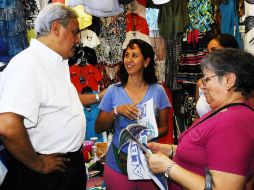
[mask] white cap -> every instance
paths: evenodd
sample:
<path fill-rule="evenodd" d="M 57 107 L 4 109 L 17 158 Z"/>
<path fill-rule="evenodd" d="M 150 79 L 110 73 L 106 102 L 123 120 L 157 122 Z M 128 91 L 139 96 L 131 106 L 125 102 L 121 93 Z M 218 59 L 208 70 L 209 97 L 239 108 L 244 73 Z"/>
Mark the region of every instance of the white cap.
<path fill-rule="evenodd" d="M 152 0 L 154 4 L 158 5 L 167 3 L 171 0 Z"/>
<path fill-rule="evenodd" d="M 84 30 L 82 30 L 81 33 L 81 42 L 83 45 L 83 47 L 88 46 L 86 47 L 93 48 L 97 47 L 100 43 L 100 41 L 98 37 L 95 32 L 91 31 L 93 30 L 86 29 Z"/>
<path fill-rule="evenodd" d="M 139 39 L 144 41 L 151 45 L 151 42 L 149 36 L 138 31 L 130 31 L 126 33 L 126 37 L 124 42 L 123 43 L 122 49 L 126 49 L 127 45 L 128 45 L 130 40 L 133 39 Z"/>

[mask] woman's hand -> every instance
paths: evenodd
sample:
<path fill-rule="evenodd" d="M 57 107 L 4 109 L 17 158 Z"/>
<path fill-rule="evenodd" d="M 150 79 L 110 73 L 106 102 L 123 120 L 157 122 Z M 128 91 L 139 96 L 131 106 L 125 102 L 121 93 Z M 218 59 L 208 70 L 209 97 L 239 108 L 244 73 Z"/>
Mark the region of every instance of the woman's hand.
<path fill-rule="evenodd" d="M 136 104 L 124 104 L 126 105 L 122 105 L 115 108 L 117 112 L 117 114 L 124 116 L 132 120 L 136 120 L 138 118 L 139 112 L 138 107 L 137 109 Z"/>
<path fill-rule="evenodd" d="M 164 154 L 160 153 L 156 153 L 158 154 L 146 154 L 146 155 L 148 166 L 153 173 L 164 173 L 166 170 L 168 166 L 171 162 L 173 162 L 169 157 Z"/>
<path fill-rule="evenodd" d="M 162 144 L 155 142 L 150 142 L 146 144 L 149 149 L 154 153 L 158 153 L 161 152 L 163 144 Z"/>
<path fill-rule="evenodd" d="M 170 156 L 172 153 L 172 145 L 166 144 L 162 144 L 154 142 L 149 142 L 148 144 L 147 142 L 147 147 L 154 153 L 162 153 L 168 156 Z"/>

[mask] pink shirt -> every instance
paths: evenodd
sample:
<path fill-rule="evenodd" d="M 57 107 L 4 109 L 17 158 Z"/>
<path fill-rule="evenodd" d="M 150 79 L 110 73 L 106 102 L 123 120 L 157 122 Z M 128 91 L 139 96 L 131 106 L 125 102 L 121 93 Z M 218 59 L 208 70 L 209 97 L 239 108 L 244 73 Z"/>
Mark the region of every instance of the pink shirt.
<path fill-rule="evenodd" d="M 249 176 L 254 165 L 254 112 L 244 106 L 236 106 L 230 107 L 225 110 L 218 113 L 209 119 L 196 126 L 195 124 L 184 132 L 179 138 L 179 143 L 174 160 L 178 164 L 184 168 L 197 174 L 204 176 L 204 170 L 207 166 L 210 170 L 214 170 L 232 173 L 245 176 Z M 201 121 L 211 113 L 208 113 L 198 120 Z"/>

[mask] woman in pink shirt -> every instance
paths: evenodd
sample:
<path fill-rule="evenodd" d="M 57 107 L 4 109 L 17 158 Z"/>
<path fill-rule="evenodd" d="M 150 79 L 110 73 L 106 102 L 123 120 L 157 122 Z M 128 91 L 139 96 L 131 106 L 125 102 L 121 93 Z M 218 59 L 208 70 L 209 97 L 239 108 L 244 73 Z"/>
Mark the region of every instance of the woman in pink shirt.
<path fill-rule="evenodd" d="M 149 143 L 148 146 L 155 154 L 147 155 L 148 163 L 151 170 L 155 173 L 164 173 L 172 179 L 171 189 L 187 189 L 200 190 L 205 188 L 205 168 L 209 168 L 212 178 L 212 188 L 227 190 L 246 189 L 246 182 L 253 172 L 254 164 L 254 129 L 253 125 L 254 121 L 254 112 L 253 108 L 247 100 L 254 91 L 254 56 L 241 50 L 228 48 L 229 49 L 219 49 L 207 55 L 202 62 L 201 66 L 204 77 L 202 79 L 202 88 L 207 101 L 212 110 L 203 116 L 198 120 L 179 137 L 179 143 L 177 147 L 170 145 L 163 145 L 156 143 Z M 169 158 L 174 155 L 173 159 Z"/>

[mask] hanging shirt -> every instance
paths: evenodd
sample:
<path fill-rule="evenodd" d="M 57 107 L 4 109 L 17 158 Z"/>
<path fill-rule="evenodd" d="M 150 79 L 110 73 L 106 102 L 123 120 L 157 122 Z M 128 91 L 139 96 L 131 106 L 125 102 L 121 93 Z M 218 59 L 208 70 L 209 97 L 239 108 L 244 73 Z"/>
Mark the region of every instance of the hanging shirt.
<path fill-rule="evenodd" d="M 206 32 L 210 30 L 211 30 L 211 26 L 214 22 L 213 17 L 213 13 L 212 4 L 211 0 L 190 0 L 188 3 L 188 7 L 190 20 L 190 24 L 189 29 L 191 30 L 196 29 L 200 31 L 198 32 Z"/>
<path fill-rule="evenodd" d="M 88 64 L 84 66 L 74 65 L 70 67 L 70 72 L 71 80 L 74 85 L 79 93 L 81 93 L 82 89 L 85 87 L 91 87 L 93 91 L 98 91 L 98 83 L 102 80 L 102 76 L 100 72 L 94 66 L 90 64 Z"/>
<path fill-rule="evenodd" d="M 221 3 L 219 7 L 221 15 L 221 33 L 225 33 L 233 35 L 236 39 L 240 48 L 242 47 L 242 44 L 240 36 L 239 27 L 239 19 L 237 14 L 236 5 L 236 1 L 234 0 L 228 0 L 223 3 Z"/>
<path fill-rule="evenodd" d="M 131 13 L 127 15 L 126 16 L 126 32 L 133 31 L 138 31 L 144 34 L 149 35 L 149 29 L 146 19 L 142 17 L 135 13 Z"/>
<path fill-rule="evenodd" d="M 244 22 L 245 26 L 245 34 L 243 38 L 244 42 L 244 49 L 245 49 L 249 52 L 253 54 L 254 54 L 254 4 L 253 0 L 245 0 L 244 3 L 245 15 L 246 17 Z"/>
<path fill-rule="evenodd" d="M 184 32 L 185 27 L 189 25 L 189 18 L 186 0 L 171 0 L 171 1 L 165 4 L 160 5 L 159 13 L 158 18 L 158 23 L 160 36 L 161 36 L 165 38 L 172 38 L 175 34 Z"/>

